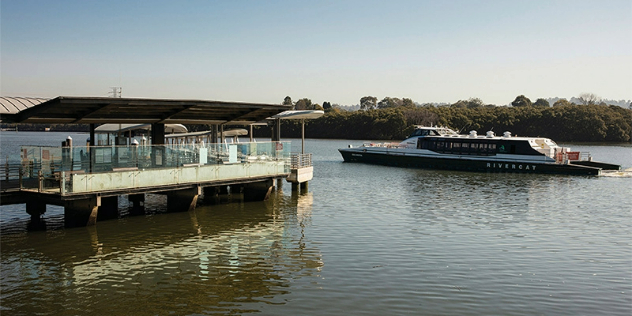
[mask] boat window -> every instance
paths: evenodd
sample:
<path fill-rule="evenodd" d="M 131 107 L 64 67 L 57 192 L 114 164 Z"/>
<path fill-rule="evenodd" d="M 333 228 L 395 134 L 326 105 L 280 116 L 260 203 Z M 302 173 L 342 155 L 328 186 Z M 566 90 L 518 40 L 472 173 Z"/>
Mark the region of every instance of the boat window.
<path fill-rule="evenodd" d="M 424 129 L 416 129 L 411 136 L 427 136 L 429 135 L 429 131 Z"/>
<path fill-rule="evenodd" d="M 486 144 L 481 144 L 480 146 L 482 154 L 483 153 L 487 153 L 487 144 L 485 143 Z"/>
<path fill-rule="evenodd" d="M 443 142 L 437 142 L 437 149 L 442 150 L 445 148 L 445 143 Z"/>
<path fill-rule="evenodd" d="M 453 143 L 453 147 L 456 149 L 459 149 L 461 147 L 461 143 Z"/>

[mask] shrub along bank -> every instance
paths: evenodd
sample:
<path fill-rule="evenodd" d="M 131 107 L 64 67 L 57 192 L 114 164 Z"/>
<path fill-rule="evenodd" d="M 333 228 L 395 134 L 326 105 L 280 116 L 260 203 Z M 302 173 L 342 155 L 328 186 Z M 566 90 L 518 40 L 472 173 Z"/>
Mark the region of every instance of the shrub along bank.
<path fill-rule="evenodd" d="M 464 134 L 475 129 L 480 135 L 492 129 L 497 135 L 509 130 L 514 135 L 547 137 L 556 141 L 571 142 L 627 142 L 631 141 L 632 125 L 632 111 L 618 106 L 588 105 L 564 105 L 551 107 L 490 107 L 468 108 L 444 107 L 403 107 L 357 111 L 342 111 L 335 109 L 328 111 L 322 118 L 306 121 L 306 138 L 399 140 L 404 138 L 411 133 L 415 125 L 435 125 L 448 126 Z M 301 136 L 301 123 L 297 121 L 282 121 L 282 137 L 296 138 Z M 269 137 L 269 128 L 258 128 L 255 133 L 255 137 Z"/>

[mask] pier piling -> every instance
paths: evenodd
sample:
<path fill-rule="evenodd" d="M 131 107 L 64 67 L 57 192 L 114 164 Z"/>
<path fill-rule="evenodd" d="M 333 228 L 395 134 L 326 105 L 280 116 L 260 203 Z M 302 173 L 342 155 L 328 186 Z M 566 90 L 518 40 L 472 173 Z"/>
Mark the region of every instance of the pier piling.
<path fill-rule="evenodd" d="M 198 186 L 193 188 L 167 192 L 167 210 L 170 212 L 174 212 L 191 211 L 195 209 L 199 195 L 202 193 L 202 188 Z"/>
<path fill-rule="evenodd" d="M 26 211 L 31 217 L 31 221 L 36 222 L 40 220 L 41 215 L 45 213 L 46 211 L 46 203 L 40 200 L 28 200 L 30 201 L 26 201 Z"/>
<path fill-rule="evenodd" d="M 274 189 L 274 179 L 269 179 L 267 180 L 244 184 L 243 190 L 244 196 L 244 201 L 262 201 L 267 200 L 270 196 Z"/>
<path fill-rule="evenodd" d="M 101 196 L 92 196 L 86 198 L 74 200 L 67 200 L 64 204 L 64 218 L 66 227 L 90 226 L 96 224 L 98 214 L 99 206 L 101 206 Z"/>

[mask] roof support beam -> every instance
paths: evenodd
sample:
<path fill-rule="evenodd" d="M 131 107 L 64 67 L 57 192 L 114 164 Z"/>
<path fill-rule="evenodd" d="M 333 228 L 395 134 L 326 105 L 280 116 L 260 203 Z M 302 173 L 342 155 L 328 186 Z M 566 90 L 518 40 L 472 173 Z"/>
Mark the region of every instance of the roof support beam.
<path fill-rule="evenodd" d="M 75 124 L 84 119 L 88 116 L 101 110 L 109 106 L 111 104 L 104 103 L 102 104 L 97 104 L 98 108 L 79 115 L 77 117 L 73 124 Z"/>
<path fill-rule="evenodd" d="M 167 120 L 178 114 L 183 112 L 195 106 L 195 104 L 185 104 L 183 107 L 183 108 L 172 111 L 173 112 L 169 114 L 162 118 L 158 123 L 162 123 L 164 124 L 166 120 Z"/>

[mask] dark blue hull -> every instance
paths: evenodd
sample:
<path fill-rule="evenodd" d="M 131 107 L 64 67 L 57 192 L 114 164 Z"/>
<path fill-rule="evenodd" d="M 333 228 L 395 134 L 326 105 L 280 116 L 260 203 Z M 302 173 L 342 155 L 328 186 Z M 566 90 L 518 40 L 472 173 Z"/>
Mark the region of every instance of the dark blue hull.
<path fill-rule="evenodd" d="M 519 162 L 502 161 L 497 159 L 486 159 L 482 157 L 475 159 L 444 157 L 432 157 L 416 155 L 407 155 L 395 152 L 385 152 L 363 151 L 356 148 L 351 149 L 338 149 L 345 162 L 357 162 L 390 166 L 416 168 L 469 171 L 482 172 L 536 173 L 551 174 L 586 175 L 599 175 L 602 169 L 597 167 L 570 164 Z"/>

